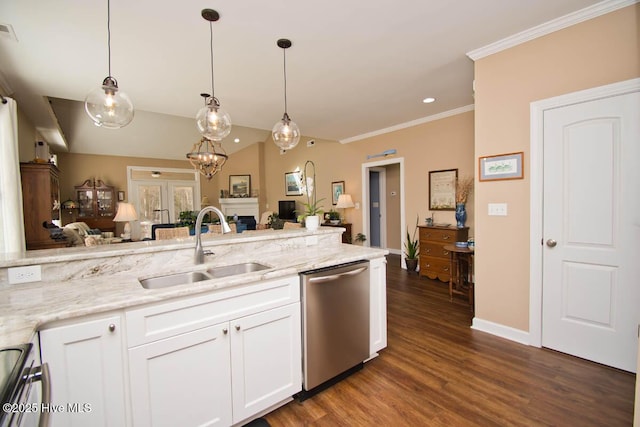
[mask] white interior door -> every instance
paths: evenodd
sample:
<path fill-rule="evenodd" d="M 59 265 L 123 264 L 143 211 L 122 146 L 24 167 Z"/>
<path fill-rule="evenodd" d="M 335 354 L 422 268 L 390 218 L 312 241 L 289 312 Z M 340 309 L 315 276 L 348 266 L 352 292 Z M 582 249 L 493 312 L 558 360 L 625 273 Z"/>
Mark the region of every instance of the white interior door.
<path fill-rule="evenodd" d="M 634 92 L 548 110 L 544 112 L 543 172 L 544 176 L 543 205 L 542 342 L 543 346 L 622 369 L 636 372 L 637 336 L 640 313 L 640 177 L 640 93 Z"/>

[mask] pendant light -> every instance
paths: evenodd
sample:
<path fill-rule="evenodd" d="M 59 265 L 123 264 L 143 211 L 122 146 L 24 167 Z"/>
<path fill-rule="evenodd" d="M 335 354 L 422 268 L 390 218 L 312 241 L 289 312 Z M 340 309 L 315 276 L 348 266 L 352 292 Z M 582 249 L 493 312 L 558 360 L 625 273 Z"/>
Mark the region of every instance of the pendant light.
<path fill-rule="evenodd" d="M 204 19 L 209 22 L 210 28 L 210 53 L 211 75 L 211 89 L 212 95 L 205 99 L 205 106 L 199 110 L 196 116 L 196 122 L 199 132 L 206 138 L 215 141 L 220 141 L 230 134 L 232 125 L 230 116 L 221 106 L 219 100 L 215 97 L 214 84 L 213 51 L 213 36 L 212 23 L 218 21 L 220 16 L 217 11 L 210 9 L 203 9 L 201 14 Z"/>
<path fill-rule="evenodd" d="M 97 87 L 88 93 L 85 99 L 85 110 L 96 126 L 112 129 L 117 129 L 125 126 L 132 121 L 134 114 L 134 107 L 129 97 L 119 89 L 117 81 L 111 74 L 111 43 L 110 20 L 110 0 L 107 0 L 107 11 L 108 17 L 107 22 L 108 44 L 108 70 L 109 74 L 103 81 L 101 86 Z"/>
<path fill-rule="evenodd" d="M 287 97 L 286 74 L 286 50 L 292 46 L 292 42 L 288 39 L 279 39 L 277 42 L 277 46 L 283 49 L 284 69 L 284 114 L 281 120 L 275 124 L 272 130 L 272 136 L 275 143 L 281 150 L 289 150 L 295 147 L 298 143 L 300 139 L 300 130 L 296 123 L 291 120 L 287 112 Z"/>
<path fill-rule="evenodd" d="M 199 142 L 194 144 L 190 152 L 185 155 L 191 164 L 198 172 L 209 180 L 220 171 L 228 158 L 222 146 L 221 142 L 202 137 Z M 211 97 L 206 93 L 200 94 L 205 100 L 205 105 Z"/>

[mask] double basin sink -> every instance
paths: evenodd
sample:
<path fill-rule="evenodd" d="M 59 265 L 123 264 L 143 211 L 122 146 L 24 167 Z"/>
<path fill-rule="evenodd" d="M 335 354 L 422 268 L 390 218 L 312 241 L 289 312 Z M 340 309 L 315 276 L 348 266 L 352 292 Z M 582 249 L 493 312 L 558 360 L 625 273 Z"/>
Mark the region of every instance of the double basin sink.
<path fill-rule="evenodd" d="M 259 271 L 271 268 L 271 267 L 263 264 L 252 262 L 244 263 L 210 268 L 205 271 L 196 271 L 172 274 L 143 279 L 139 280 L 142 287 L 146 289 L 157 289 L 181 285 L 190 284 L 202 281 L 232 276 Z"/>

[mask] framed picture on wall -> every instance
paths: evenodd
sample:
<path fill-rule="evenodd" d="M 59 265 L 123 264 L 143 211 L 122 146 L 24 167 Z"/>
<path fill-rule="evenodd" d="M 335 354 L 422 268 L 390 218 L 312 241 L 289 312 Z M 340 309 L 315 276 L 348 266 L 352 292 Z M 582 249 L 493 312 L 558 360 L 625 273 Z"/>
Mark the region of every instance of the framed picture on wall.
<path fill-rule="evenodd" d="M 117 195 L 118 199 L 118 201 L 124 201 L 125 199 L 125 192 L 123 191 L 118 191 Z"/>
<path fill-rule="evenodd" d="M 499 180 L 520 179 L 524 178 L 523 169 L 523 152 L 515 152 L 517 153 L 512 153 L 490 156 L 484 156 L 479 158 L 479 181 Z"/>
<path fill-rule="evenodd" d="M 251 175 L 229 175 L 229 191 L 230 197 L 249 197 L 251 190 Z"/>
<path fill-rule="evenodd" d="M 339 196 L 344 193 L 345 189 L 345 182 L 343 181 L 339 181 L 335 182 L 332 182 L 332 204 L 335 205 L 337 204 Z"/>
<path fill-rule="evenodd" d="M 297 196 L 302 195 L 302 180 L 300 172 L 285 172 L 285 196 Z"/>
<path fill-rule="evenodd" d="M 448 169 L 450 170 L 429 171 L 429 210 L 455 210 L 456 205 L 455 201 L 457 176 L 458 169 Z"/>

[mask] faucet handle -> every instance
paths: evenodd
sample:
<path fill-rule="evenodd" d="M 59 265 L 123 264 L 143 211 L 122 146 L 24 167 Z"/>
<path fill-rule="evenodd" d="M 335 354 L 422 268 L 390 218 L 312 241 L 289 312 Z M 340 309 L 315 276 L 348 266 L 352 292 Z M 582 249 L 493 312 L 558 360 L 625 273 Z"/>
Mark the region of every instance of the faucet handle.
<path fill-rule="evenodd" d="M 213 251 L 209 250 L 204 250 L 203 253 L 203 255 L 207 256 L 210 255 L 215 255 L 215 253 Z"/>

